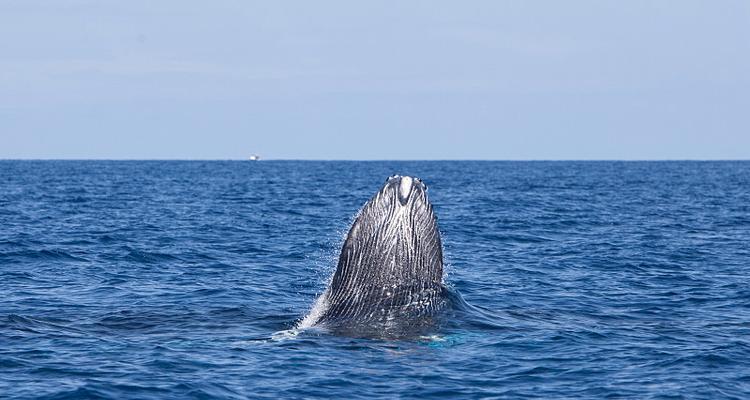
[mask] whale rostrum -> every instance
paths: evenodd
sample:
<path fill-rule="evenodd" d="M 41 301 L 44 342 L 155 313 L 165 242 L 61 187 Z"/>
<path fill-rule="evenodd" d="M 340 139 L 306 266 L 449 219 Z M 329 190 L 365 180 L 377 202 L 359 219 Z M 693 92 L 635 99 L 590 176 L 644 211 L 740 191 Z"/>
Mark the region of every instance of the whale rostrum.
<path fill-rule="evenodd" d="M 343 245 L 336 270 L 328 288 L 319 301 L 321 308 L 315 323 L 335 332 L 357 335 L 369 335 L 376 331 L 380 335 L 399 336 L 431 326 L 434 318 L 446 304 L 443 282 L 443 255 L 441 239 L 435 214 L 427 196 L 427 187 L 419 178 L 395 175 L 388 178 L 383 186 L 362 208 L 351 227 Z"/>

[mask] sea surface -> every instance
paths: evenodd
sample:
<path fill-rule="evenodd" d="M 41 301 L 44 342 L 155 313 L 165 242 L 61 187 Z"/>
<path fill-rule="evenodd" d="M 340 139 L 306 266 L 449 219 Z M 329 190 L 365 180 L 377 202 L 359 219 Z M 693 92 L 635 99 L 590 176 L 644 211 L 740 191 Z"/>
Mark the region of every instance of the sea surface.
<path fill-rule="evenodd" d="M 750 399 L 750 162 L 451 162 L 171 161 L 0 161 L 0 399 L 84 399 L 405 398 Z M 451 324 L 424 336 L 401 340 L 341 337 L 316 330 L 296 330 L 334 271 L 340 245 L 357 211 L 393 173 L 418 176 L 428 185 L 443 237 L 446 267 L 445 283 L 466 305 Z"/>

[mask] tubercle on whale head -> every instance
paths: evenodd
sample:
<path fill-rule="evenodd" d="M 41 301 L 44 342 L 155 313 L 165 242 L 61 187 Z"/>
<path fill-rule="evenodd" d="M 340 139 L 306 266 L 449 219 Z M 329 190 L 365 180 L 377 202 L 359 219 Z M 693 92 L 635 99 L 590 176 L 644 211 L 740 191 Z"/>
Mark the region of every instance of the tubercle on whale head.
<path fill-rule="evenodd" d="M 406 205 L 412 197 L 416 197 L 418 195 L 425 196 L 427 191 L 427 186 L 422 181 L 422 180 L 416 177 L 396 175 L 392 175 L 387 178 L 381 192 L 382 193 L 392 190 L 402 206 Z"/>

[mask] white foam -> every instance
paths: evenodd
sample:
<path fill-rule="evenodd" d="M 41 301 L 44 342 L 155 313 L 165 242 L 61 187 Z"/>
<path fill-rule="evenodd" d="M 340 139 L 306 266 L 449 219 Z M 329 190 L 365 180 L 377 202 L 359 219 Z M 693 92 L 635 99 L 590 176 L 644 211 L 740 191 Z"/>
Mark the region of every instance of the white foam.
<path fill-rule="evenodd" d="M 298 336 L 301 330 L 297 328 L 292 329 L 279 331 L 272 334 L 271 339 L 273 341 L 282 341 L 289 340 L 293 339 Z"/>
<path fill-rule="evenodd" d="M 307 316 L 304 317 L 301 322 L 297 325 L 296 329 L 299 330 L 309 329 L 309 328 L 313 327 L 328 308 L 327 291 L 326 291 L 316 300 Z"/>

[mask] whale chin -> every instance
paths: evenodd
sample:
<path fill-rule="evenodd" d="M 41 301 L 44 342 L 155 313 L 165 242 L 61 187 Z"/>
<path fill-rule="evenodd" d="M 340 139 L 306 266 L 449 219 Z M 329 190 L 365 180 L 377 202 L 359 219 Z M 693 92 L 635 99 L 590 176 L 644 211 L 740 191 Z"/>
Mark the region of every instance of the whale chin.
<path fill-rule="evenodd" d="M 427 187 L 419 178 L 394 175 L 387 179 L 381 189 L 363 206 L 351 227 L 343 245 L 335 273 L 328 288 L 319 302 L 323 309 L 318 311 L 315 323 L 323 326 L 334 332 L 354 336 L 370 336 L 399 337 L 422 331 L 426 328 L 434 325 L 434 319 L 446 305 L 445 289 L 443 285 L 443 258 L 442 245 L 436 218 L 427 196 Z"/>

